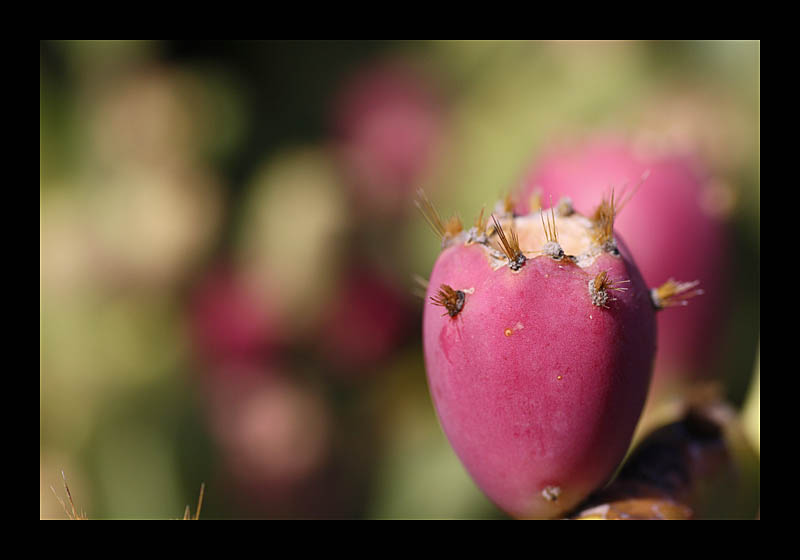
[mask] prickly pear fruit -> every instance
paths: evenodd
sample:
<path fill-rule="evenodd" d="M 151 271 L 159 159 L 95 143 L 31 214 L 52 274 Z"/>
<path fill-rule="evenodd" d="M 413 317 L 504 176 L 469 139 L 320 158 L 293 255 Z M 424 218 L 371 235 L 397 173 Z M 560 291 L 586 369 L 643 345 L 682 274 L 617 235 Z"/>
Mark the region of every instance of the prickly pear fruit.
<path fill-rule="evenodd" d="M 365 262 L 356 262 L 350 266 L 334 299 L 322 314 L 318 334 L 318 346 L 321 355 L 331 367 L 332 373 L 343 378 L 361 379 L 401 346 L 413 321 L 405 291 L 398 287 L 391 277 Z"/>
<path fill-rule="evenodd" d="M 648 153 L 619 138 L 603 135 L 586 141 L 552 149 L 541 156 L 525 178 L 516 210 L 526 212 L 532 196 L 546 200 L 569 196 L 578 212 L 590 212 L 598 199 L 611 186 L 637 193 L 614 226 L 627 242 L 648 285 L 662 284 L 672 276 L 700 280 L 706 291 L 705 297 L 693 301 L 683 312 L 659 314 L 658 319 L 658 351 L 654 368 L 654 384 L 666 387 L 680 380 L 708 377 L 718 350 L 724 319 L 728 241 L 724 215 L 731 202 L 729 191 L 711 176 L 698 159 L 690 155 L 668 152 Z"/>
<path fill-rule="evenodd" d="M 213 369 L 223 366 L 238 366 L 258 364 L 274 353 L 279 337 L 277 314 L 271 310 L 245 280 L 241 272 L 228 264 L 219 264 L 206 273 L 192 290 L 188 313 L 188 323 L 193 352 L 204 367 L 209 365 Z"/>
<path fill-rule="evenodd" d="M 566 203 L 521 217 L 506 211 L 465 230 L 457 218 L 444 223 L 426 198 L 418 206 L 441 238 L 443 247 L 429 280 L 423 318 L 423 344 L 430 393 L 444 433 L 474 481 L 502 510 L 517 518 L 555 518 L 570 510 L 609 479 L 627 451 L 647 394 L 656 346 L 655 308 L 650 293 L 628 249 L 612 228 L 618 207 L 612 195 L 589 217 L 578 214 Z"/>
<path fill-rule="evenodd" d="M 443 141 L 445 125 L 444 108 L 432 80 L 422 71 L 405 62 L 397 61 L 381 61 L 377 64 L 365 66 L 346 82 L 334 104 L 334 147 L 355 201 L 366 209 L 383 214 L 396 212 L 407 207 L 414 194 L 414 187 L 432 164 Z"/>

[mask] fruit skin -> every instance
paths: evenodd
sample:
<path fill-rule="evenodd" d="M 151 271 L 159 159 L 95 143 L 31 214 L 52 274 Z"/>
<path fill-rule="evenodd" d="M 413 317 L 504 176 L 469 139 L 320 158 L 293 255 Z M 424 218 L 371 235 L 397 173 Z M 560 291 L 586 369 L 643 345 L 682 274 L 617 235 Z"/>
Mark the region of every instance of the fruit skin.
<path fill-rule="evenodd" d="M 567 260 L 556 261 L 547 256 L 530 257 L 517 273 L 504 266 L 494 271 L 488 264 L 483 247 L 476 244 L 448 246 L 440 255 L 431 274 L 423 319 L 423 341 L 430 392 L 444 433 L 474 481 L 502 510 L 517 518 L 555 518 L 569 510 L 609 479 L 627 451 L 649 387 L 656 335 L 655 313 L 645 284 L 622 241 L 617 237 L 621 257 L 603 253 L 584 271 Z M 613 280 L 631 279 L 626 291 L 616 292 L 607 309 L 593 305 L 587 287 L 588 280 L 605 269 Z M 463 309 L 453 318 L 429 301 L 443 283 L 467 293 Z M 556 489 L 557 500 L 546 499 Z"/>
<path fill-rule="evenodd" d="M 705 294 L 692 300 L 684 309 L 659 314 L 658 352 L 653 380 L 656 385 L 669 384 L 677 380 L 707 377 L 711 374 L 725 317 L 729 242 L 721 206 L 714 206 L 714 190 L 709 172 L 691 155 L 672 153 L 647 155 L 620 138 L 608 134 L 552 149 L 541 157 L 525 178 L 516 207 L 516 212 L 527 213 L 531 193 L 540 188 L 542 202 L 569 196 L 578 212 L 590 213 L 600 197 L 614 187 L 618 198 L 626 183 L 628 194 L 639 184 L 645 171 L 650 173 L 615 220 L 614 227 L 625 238 L 648 285 L 652 287 L 660 285 L 670 278 L 686 281 L 699 280 Z"/>

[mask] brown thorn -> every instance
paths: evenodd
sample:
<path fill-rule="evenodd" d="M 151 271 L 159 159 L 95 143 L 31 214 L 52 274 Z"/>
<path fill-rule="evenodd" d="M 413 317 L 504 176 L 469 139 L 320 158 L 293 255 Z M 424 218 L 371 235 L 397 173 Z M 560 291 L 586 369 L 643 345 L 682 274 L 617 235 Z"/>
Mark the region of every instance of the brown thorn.
<path fill-rule="evenodd" d="M 509 213 L 513 211 L 514 205 L 514 199 L 511 189 L 506 194 L 503 199 L 503 208 L 505 213 Z"/>
<path fill-rule="evenodd" d="M 460 313 L 464 306 L 466 297 L 464 292 L 460 290 L 455 290 L 447 284 L 441 284 L 439 290 L 436 295 L 429 298 L 434 305 L 445 307 L 446 311 L 442 316 L 449 315 L 454 318 Z"/>
<path fill-rule="evenodd" d="M 422 189 L 418 189 L 417 194 L 418 198 L 414 200 L 414 204 L 419 210 L 433 231 L 440 239 L 444 238 L 446 232 L 445 227 L 439 214 L 431 202 L 427 197 Z"/>
<path fill-rule="evenodd" d="M 492 213 L 492 219 L 495 225 L 495 229 L 501 243 L 501 248 L 509 261 L 513 263 L 522 253 L 519 248 L 518 237 L 512 226 L 510 231 L 511 239 L 510 243 L 502 227 L 494 215 Z"/>
<path fill-rule="evenodd" d="M 604 195 L 595 211 L 592 217 L 594 224 L 594 232 L 595 242 L 602 245 L 612 240 L 613 236 L 613 227 L 616 216 L 615 195 L 614 189 L 612 186 L 609 200 Z"/>
<path fill-rule="evenodd" d="M 550 214 L 545 220 L 546 211 L 542 210 L 540 213 L 540 217 L 545 235 L 547 241 L 558 243 L 558 239 L 554 209 L 551 205 Z"/>
<path fill-rule="evenodd" d="M 699 284 L 699 280 L 688 282 L 678 282 L 671 278 L 660 286 L 651 290 L 651 297 L 653 304 L 658 311 L 669 307 L 682 306 L 688 305 L 688 299 L 704 294 L 704 289 L 693 289 Z"/>
<path fill-rule="evenodd" d="M 203 482 L 200 487 L 200 491 L 198 499 L 197 509 L 196 510 L 194 516 L 192 516 L 190 506 L 186 505 L 184 513 L 182 520 L 199 520 L 200 512 L 202 508 L 203 499 L 204 495 L 205 483 Z"/>
<path fill-rule="evenodd" d="M 71 512 L 67 509 L 66 504 L 57 494 L 51 485 L 51 489 L 63 508 L 68 518 L 74 520 L 83 520 L 87 519 L 86 515 L 76 509 L 71 493 L 68 486 L 64 472 L 61 469 L 61 473 L 64 484 L 66 495 L 70 504 Z"/>
<path fill-rule="evenodd" d="M 610 290 L 622 292 L 628 289 L 618 284 L 629 283 L 630 279 L 616 281 L 609 278 L 607 271 L 603 270 L 596 275 L 589 283 L 589 291 L 593 304 L 599 307 L 608 308 L 606 303 L 610 301 L 617 301 L 617 298 L 609 295 Z"/>
<path fill-rule="evenodd" d="M 486 209 L 485 204 L 481 210 L 477 220 L 476 219 L 475 226 L 477 229 L 479 234 L 485 233 L 487 222 L 484 218 L 484 214 Z"/>
<path fill-rule="evenodd" d="M 202 506 L 203 501 L 205 484 L 201 482 L 200 492 L 198 500 L 198 503 L 194 518 L 196 520 L 198 520 Z"/>
<path fill-rule="evenodd" d="M 51 490 L 58 501 L 61 505 L 64 511 L 68 518 L 72 519 L 72 515 L 70 513 L 67 509 L 65 502 L 60 498 L 55 490 L 51 484 L 50 486 Z"/>
<path fill-rule="evenodd" d="M 444 226 L 444 236 L 448 236 L 452 237 L 463 231 L 463 225 L 460 218 L 457 214 L 454 214 L 448 221 Z"/>

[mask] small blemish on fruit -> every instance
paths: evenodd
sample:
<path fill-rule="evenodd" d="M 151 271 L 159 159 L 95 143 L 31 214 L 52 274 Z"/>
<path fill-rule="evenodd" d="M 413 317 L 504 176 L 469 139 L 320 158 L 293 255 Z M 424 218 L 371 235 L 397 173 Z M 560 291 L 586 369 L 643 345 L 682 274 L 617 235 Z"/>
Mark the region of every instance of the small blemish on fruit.
<path fill-rule="evenodd" d="M 563 376 L 562 375 L 558 375 L 557 378 L 557 380 L 562 380 L 563 378 Z"/>
<path fill-rule="evenodd" d="M 547 486 L 542 490 L 541 495 L 548 501 L 553 502 L 557 501 L 561 493 L 560 487 L 556 486 Z"/>
<path fill-rule="evenodd" d="M 511 336 L 513 332 L 511 328 L 506 328 L 504 331 L 504 335 L 507 337 L 509 337 Z"/>

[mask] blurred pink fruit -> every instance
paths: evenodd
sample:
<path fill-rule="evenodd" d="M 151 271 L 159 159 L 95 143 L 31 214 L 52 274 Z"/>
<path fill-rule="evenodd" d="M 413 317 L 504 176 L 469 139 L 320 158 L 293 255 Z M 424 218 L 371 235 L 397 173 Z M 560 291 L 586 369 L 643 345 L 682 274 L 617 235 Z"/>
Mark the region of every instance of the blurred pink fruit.
<path fill-rule="evenodd" d="M 318 343 L 324 359 L 345 375 L 358 374 L 388 358 L 404 341 L 410 330 L 412 315 L 408 294 L 390 278 L 368 265 L 360 264 L 352 267 L 346 274 L 328 309 L 323 315 L 322 325 L 318 332 Z"/>
<path fill-rule="evenodd" d="M 278 329 L 276 320 L 265 308 L 264 298 L 255 293 L 238 273 L 229 265 L 221 265 L 207 273 L 191 293 L 189 307 L 189 325 L 193 352 L 203 364 L 211 367 L 252 365 L 260 363 L 274 351 Z"/>
<path fill-rule="evenodd" d="M 325 399 L 311 386 L 299 381 L 279 368 L 269 367 L 257 368 L 226 366 L 215 369 L 204 393 L 211 433 L 219 449 L 225 476 L 230 481 L 232 496 L 247 509 L 269 516 L 312 516 L 316 513 L 314 496 L 309 494 L 324 473 L 330 454 L 332 420 Z"/>
<path fill-rule="evenodd" d="M 386 212 L 396 212 L 408 206 L 418 181 L 431 164 L 442 135 L 443 121 L 442 108 L 429 79 L 404 63 L 384 63 L 364 68 L 345 84 L 334 106 L 334 124 L 335 146 L 356 199 L 368 209 Z"/>
<path fill-rule="evenodd" d="M 729 272 L 727 265 L 728 239 L 723 215 L 731 202 L 724 187 L 713 181 L 699 161 L 684 155 L 650 155 L 637 153 L 631 145 L 613 137 L 599 137 L 584 143 L 552 149 L 542 156 L 525 179 L 516 208 L 517 213 L 527 212 L 533 194 L 540 192 L 543 205 L 569 195 L 577 212 L 590 213 L 601 195 L 608 195 L 613 187 L 618 201 L 638 188 L 619 214 L 615 226 L 630 249 L 648 285 L 657 286 L 672 278 L 684 281 L 699 280 L 705 295 L 694 299 L 680 312 L 661 313 L 658 317 L 658 346 L 654 383 L 708 375 L 724 322 L 724 305 Z"/>
<path fill-rule="evenodd" d="M 455 233 L 442 228 L 445 247 L 431 271 L 423 320 L 423 342 L 430 392 L 445 434 L 474 481 L 499 507 L 514 517 L 555 518 L 569 510 L 609 479 L 627 451 L 647 395 L 655 349 L 655 310 L 650 293 L 624 243 L 612 231 L 613 209 L 605 204 L 595 220 L 571 212 L 516 217 L 505 215 L 489 232 L 482 226 Z"/>

